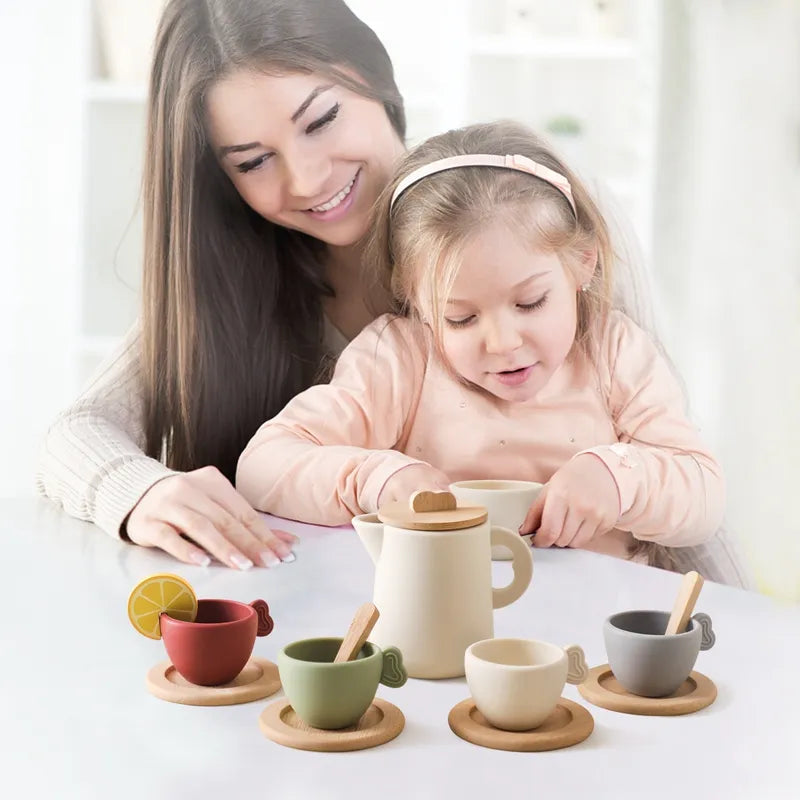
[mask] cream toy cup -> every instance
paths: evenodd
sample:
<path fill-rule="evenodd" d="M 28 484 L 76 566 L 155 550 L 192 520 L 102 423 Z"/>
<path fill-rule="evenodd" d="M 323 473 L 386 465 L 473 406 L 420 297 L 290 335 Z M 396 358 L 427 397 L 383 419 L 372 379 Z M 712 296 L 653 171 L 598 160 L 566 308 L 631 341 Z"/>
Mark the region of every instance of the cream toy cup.
<path fill-rule="evenodd" d="M 529 509 L 540 493 L 543 485 L 539 483 L 519 480 L 466 480 L 452 483 L 449 489 L 461 506 L 482 506 L 487 509 L 491 525 L 507 528 L 516 533 L 524 520 Z M 492 549 L 492 560 L 510 560 L 512 556 L 509 550 L 502 545 L 494 545 Z"/>
<path fill-rule="evenodd" d="M 487 639 L 473 644 L 465 651 L 465 670 L 467 683 L 478 711 L 496 728 L 511 731 L 525 731 L 533 729 L 542 724 L 554 710 L 566 681 L 577 685 L 586 679 L 588 671 L 583 650 L 577 644 L 564 648 L 543 641 L 519 639 Z"/>

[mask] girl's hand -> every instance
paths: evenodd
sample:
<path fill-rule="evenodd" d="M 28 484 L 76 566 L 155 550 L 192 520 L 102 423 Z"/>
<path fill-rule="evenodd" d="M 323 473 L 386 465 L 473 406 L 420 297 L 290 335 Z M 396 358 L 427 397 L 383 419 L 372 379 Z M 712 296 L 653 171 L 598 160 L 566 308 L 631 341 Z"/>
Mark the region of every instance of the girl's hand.
<path fill-rule="evenodd" d="M 381 490 L 378 500 L 378 507 L 394 502 L 401 502 L 406 503 L 412 494 L 417 491 L 424 490 L 442 491 L 448 489 L 450 481 L 444 473 L 427 464 L 412 464 L 401 469 L 388 479 Z"/>
<path fill-rule="evenodd" d="M 267 567 L 295 559 L 290 546 L 298 539 L 290 533 L 278 530 L 272 531 L 258 514 L 215 467 L 208 466 L 189 472 L 167 477 L 154 484 L 142 497 L 127 518 L 126 533 L 131 541 L 146 547 L 158 547 L 182 561 L 207 566 L 210 562 L 209 553 L 230 567 L 245 570 L 257 564 Z"/>
<path fill-rule="evenodd" d="M 618 490 L 611 473 L 601 460 L 592 454 L 583 454 L 571 460 L 555 473 L 534 502 L 520 528 L 520 534 L 525 535 L 535 532 L 532 544 L 538 547 L 557 546 L 579 548 L 583 547 L 596 537 L 604 534 L 615 527 L 620 511 Z"/>

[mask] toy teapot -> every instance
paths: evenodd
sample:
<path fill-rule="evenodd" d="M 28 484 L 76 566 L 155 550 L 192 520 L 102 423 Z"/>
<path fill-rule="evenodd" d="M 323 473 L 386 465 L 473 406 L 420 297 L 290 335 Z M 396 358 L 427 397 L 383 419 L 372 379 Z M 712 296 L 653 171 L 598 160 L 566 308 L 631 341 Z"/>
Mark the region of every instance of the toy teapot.
<path fill-rule="evenodd" d="M 510 604 L 520 597 L 529 585 L 532 576 L 533 562 L 530 548 L 518 534 L 508 529 L 489 525 L 486 507 L 459 507 L 450 492 L 423 492 L 413 494 L 408 503 L 395 503 L 381 507 L 378 514 L 356 516 L 352 524 L 375 564 L 374 601 L 381 613 L 370 639 L 380 646 L 396 646 L 401 650 L 408 675 L 418 678 L 443 678 L 464 676 L 464 650 L 475 642 L 493 637 L 493 610 Z M 511 550 L 514 577 L 510 584 L 502 588 L 492 587 L 491 547 L 502 544 Z"/>

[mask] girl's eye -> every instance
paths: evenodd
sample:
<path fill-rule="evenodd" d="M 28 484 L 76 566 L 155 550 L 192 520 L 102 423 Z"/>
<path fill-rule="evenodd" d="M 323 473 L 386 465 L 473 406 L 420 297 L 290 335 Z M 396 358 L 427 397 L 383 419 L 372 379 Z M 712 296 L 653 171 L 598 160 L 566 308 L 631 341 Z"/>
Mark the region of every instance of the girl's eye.
<path fill-rule="evenodd" d="M 258 169 L 272 157 L 273 153 L 267 153 L 237 165 L 236 166 L 237 171 L 241 173 L 246 173 Z"/>
<path fill-rule="evenodd" d="M 471 315 L 461 319 L 454 320 L 454 319 L 445 318 L 445 322 L 451 327 L 455 328 L 464 327 L 468 325 L 475 319 L 475 315 Z"/>
<path fill-rule="evenodd" d="M 308 125 L 305 130 L 306 134 L 311 134 L 323 128 L 332 122 L 338 115 L 340 109 L 340 105 L 337 101 L 333 107 L 322 116 Z"/>
<path fill-rule="evenodd" d="M 523 311 L 528 312 L 537 310 L 545 305 L 546 302 L 549 295 L 549 292 L 544 294 L 541 298 L 536 301 L 532 303 L 526 304 L 517 304 L 518 308 Z"/>

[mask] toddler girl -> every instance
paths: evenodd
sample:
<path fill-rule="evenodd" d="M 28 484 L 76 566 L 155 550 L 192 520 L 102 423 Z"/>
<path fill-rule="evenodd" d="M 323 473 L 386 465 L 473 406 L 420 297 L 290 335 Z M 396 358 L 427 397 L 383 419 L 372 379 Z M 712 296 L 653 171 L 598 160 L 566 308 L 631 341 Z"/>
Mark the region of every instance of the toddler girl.
<path fill-rule="evenodd" d="M 622 311 L 613 309 L 614 254 L 606 223 L 585 187 L 548 146 L 525 127 L 506 122 L 472 126 L 433 137 L 407 155 L 377 204 L 366 260 L 391 288 L 398 313 L 377 318 L 342 353 L 330 384 L 310 387 L 257 431 L 239 460 L 236 487 L 256 509 L 312 523 L 335 526 L 424 488 L 446 488 L 451 481 L 470 479 L 524 479 L 546 484 L 520 529 L 537 546 L 579 547 L 669 566 L 666 548 L 693 546 L 710 539 L 721 523 L 725 491 L 719 466 L 686 416 L 682 388 L 653 340 Z"/>

